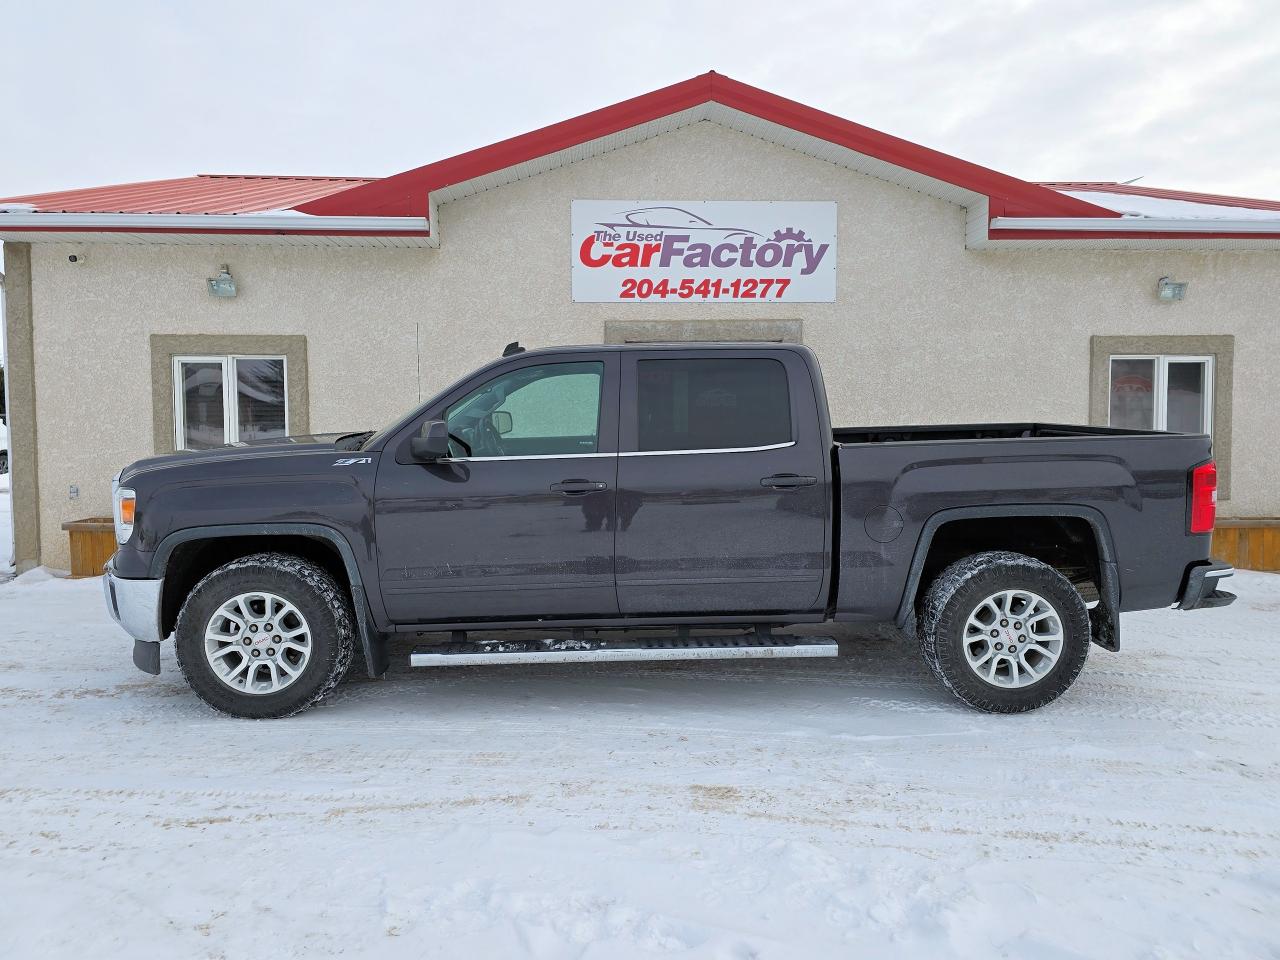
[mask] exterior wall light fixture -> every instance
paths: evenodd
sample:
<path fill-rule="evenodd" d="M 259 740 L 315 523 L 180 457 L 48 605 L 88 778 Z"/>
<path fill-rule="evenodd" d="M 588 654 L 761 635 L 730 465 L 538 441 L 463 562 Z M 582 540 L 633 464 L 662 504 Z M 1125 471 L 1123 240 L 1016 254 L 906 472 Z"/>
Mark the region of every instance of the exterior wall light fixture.
<path fill-rule="evenodd" d="M 1163 301 L 1179 301 L 1185 298 L 1188 283 L 1174 281 L 1167 276 L 1159 278 L 1157 285 L 1157 297 Z"/>
<path fill-rule="evenodd" d="M 209 293 L 216 297 L 235 297 L 237 293 L 236 282 L 229 270 L 229 266 L 224 264 L 216 277 L 207 279 Z"/>

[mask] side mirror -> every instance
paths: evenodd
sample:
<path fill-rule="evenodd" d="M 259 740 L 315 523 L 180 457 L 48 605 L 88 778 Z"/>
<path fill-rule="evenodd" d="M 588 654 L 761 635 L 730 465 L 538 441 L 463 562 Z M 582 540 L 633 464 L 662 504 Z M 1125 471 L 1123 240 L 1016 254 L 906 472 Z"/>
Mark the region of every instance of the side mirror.
<path fill-rule="evenodd" d="M 414 459 L 421 462 L 433 462 L 447 457 L 449 452 L 449 436 L 446 422 L 442 420 L 431 420 L 423 423 L 418 436 L 410 439 L 411 454 Z"/>
<path fill-rule="evenodd" d="M 490 413 L 490 420 L 494 430 L 500 436 L 505 436 L 509 434 L 513 431 L 514 426 L 513 415 L 508 411 L 498 410 Z"/>

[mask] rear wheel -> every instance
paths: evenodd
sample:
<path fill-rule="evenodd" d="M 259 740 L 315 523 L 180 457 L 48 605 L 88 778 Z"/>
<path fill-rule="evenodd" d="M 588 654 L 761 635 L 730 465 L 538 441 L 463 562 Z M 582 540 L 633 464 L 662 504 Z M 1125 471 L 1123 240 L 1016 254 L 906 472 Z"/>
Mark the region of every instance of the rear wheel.
<path fill-rule="evenodd" d="M 277 718 L 300 712 L 320 700 L 341 680 L 351 663 L 355 643 L 350 599 L 324 569 L 292 555 L 263 553 L 236 560 L 213 571 L 197 584 L 182 607 L 174 633 L 178 663 L 189 684 L 202 700 L 224 713 L 243 718 Z"/>
<path fill-rule="evenodd" d="M 1031 557 L 1009 552 L 990 552 L 972 555 L 947 567 L 931 585 L 925 598 L 920 627 L 921 652 L 934 673 L 962 702 L 987 712 L 1014 713 L 1035 709 L 1056 699 L 1072 685 L 1086 661 L 1091 635 L 1087 608 L 1073 585 L 1052 567 Z"/>

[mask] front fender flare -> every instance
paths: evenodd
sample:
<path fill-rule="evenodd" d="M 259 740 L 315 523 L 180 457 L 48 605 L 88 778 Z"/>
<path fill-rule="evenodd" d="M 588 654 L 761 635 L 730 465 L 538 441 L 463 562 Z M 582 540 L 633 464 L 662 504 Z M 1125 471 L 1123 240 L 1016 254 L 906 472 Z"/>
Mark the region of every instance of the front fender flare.
<path fill-rule="evenodd" d="M 372 617 L 365 586 L 350 542 L 337 530 L 322 524 L 306 523 L 260 523 L 256 524 L 227 524 L 187 528 L 171 533 L 162 540 L 152 557 L 150 571 L 152 578 L 162 580 L 173 552 L 179 546 L 193 541 L 252 536 L 300 536 L 323 540 L 334 546 L 341 558 L 349 581 L 357 628 L 369 675 L 374 678 L 384 675 L 390 665 L 386 639 L 377 629 Z"/>

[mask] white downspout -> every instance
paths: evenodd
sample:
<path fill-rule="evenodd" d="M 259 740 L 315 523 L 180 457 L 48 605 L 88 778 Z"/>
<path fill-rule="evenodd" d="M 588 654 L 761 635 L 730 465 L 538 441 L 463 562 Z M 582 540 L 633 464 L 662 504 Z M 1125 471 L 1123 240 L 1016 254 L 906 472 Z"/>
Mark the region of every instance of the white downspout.
<path fill-rule="evenodd" d="M 10 378 L 7 374 L 7 327 L 5 281 L 5 273 L 0 270 L 0 369 L 5 369 L 4 386 L 4 401 L 6 438 L 8 434 L 9 404 L 8 397 Z M 7 544 L 0 544 L 0 556 L 4 559 L 0 566 L 16 570 L 14 544 L 12 534 L 14 523 L 11 488 L 8 499 L 9 527 L 10 533 Z M 0 264 L 3 264 L 3 243 L 0 241 Z M 12 472 L 11 467 L 5 476 L 11 481 Z M 6 449 L 8 444 L 6 439 Z"/>

